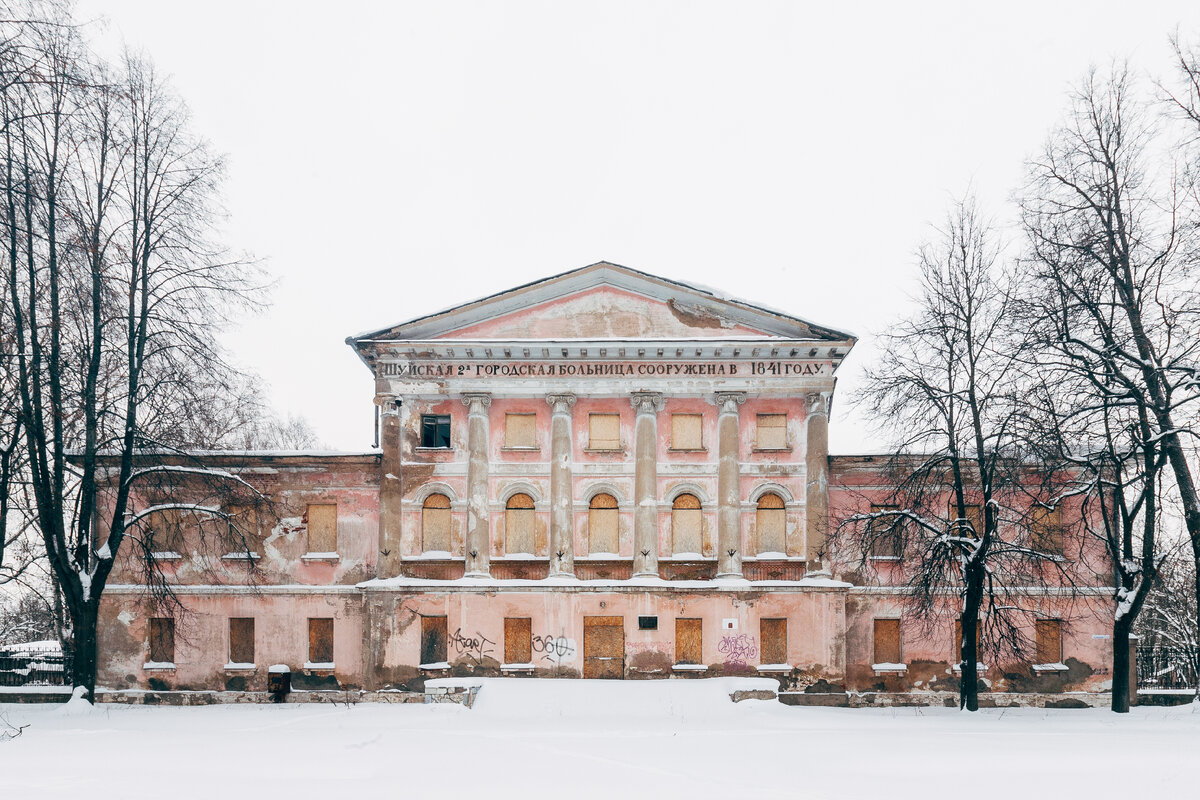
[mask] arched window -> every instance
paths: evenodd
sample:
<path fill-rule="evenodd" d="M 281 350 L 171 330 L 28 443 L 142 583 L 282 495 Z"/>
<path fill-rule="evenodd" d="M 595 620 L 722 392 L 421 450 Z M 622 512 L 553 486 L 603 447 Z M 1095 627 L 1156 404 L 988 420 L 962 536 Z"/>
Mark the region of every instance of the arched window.
<path fill-rule="evenodd" d="M 599 493 L 591 499 L 588 518 L 589 553 L 618 553 L 618 502 L 611 494 Z"/>
<path fill-rule="evenodd" d="M 534 500 L 528 494 L 518 493 L 510 497 L 506 505 L 505 520 L 505 552 L 509 554 L 534 554 Z"/>
<path fill-rule="evenodd" d="M 784 501 L 778 494 L 768 493 L 759 498 L 756 514 L 757 554 L 776 553 L 786 553 L 785 533 L 786 529 L 786 514 Z"/>
<path fill-rule="evenodd" d="M 430 495 L 425 499 L 422 511 L 422 552 L 439 551 L 450 551 L 450 537 L 451 521 L 450 500 L 445 494 L 435 493 Z"/>
<path fill-rule="evenodd" d="M 674 554 L 689 553 L 701 553 L 702 514 L 700 501 L 695 495 L 684 493 L 674 499 L 672 514 L 672 545 Z"/>

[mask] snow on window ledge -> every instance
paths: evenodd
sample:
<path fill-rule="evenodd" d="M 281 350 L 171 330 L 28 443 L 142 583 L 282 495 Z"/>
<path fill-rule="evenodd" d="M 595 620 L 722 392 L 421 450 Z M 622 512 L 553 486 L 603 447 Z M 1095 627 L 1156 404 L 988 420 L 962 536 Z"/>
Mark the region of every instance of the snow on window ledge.
<path fill-rule="evenodd" d="M 306 661 L 303 666 L 304 670 L 323 671 L 331 671 L 335 669 L 335 662 L 314 662 Z"/>
<path fill-rule="evenodd" d="M 886 673 L 892 673 L 903 674 L 907 672 L 907 665 L 903 663 L 889 663 L 885 662 L 872 664 L 872 668 L 877 676 Z"/>
<path fill-rule="evenodd" d="M 460 555 L 456 555 L 449 551 L 437 550 L 428 550 L 415 555 L 402 556 L 402 560 L 412 561 L 429 560 L 447 560 L 464 561 L 465 557 Z"/>
<path fill-rule="evenodd" d="M 280 674 L 289 673 L 291 670 L 289 666 L 285 664 L 275 664 L 268 667 L 268 672 L 272 674 Z"/>
<path fill-rule="evenodd" d="M 224 671 L 253 671 L 257 668 L 254 663 L 236 662 L 227 662 L 224 666 Z"/>
<path fill-rule="evenodd" d="M 868 560 L 872 561 L 893 562 L 897 562 L 902 560 L 900 556 L 888 555 L 869 555 Z"/>
<path fill-rule="evenodd" d="M 174 561 L 183 559 L 182 555 L 173 551 L 157 551 L 150 554 L 151 559 L 158 561 Z"/>
<path fill-rule="evenodd" d="M 301 556 L 302 561 L 340 561 L 340 555 L 335 552 L 309 552 Z"/>
<path fill-rule="evenodd" d="M 1038 664 L 1031 665 L 1032 670 L 1036 673 L 1041 673 L 1064 672 L 1069 671 L 1069 667 L 1063 663 L 1057 662 L 1056 663 Z"/>
<path fill-rule="evenodd" d="M 502 672 L 531 672 L 535 669 L 535 665 L 532 663 L 515 663 L 511 664 L 502 664 L 500 668 Z"/>
<path fill-rule="evenodd" d="M 988 669 L 987 665 L 981 662 L 976 662 L 976 668 L 978 672 L 983 672 Z M 961 672 L 963 666 L 959 663 L 957 663 L 952 666 L 952 670 L 956 673 Z"/>
<path fill-rule="evenodd" d="M 784 663 L 779 663 L 777 664 L 761 664 L 757 666 L 757 671 L 762 672 L 790 672 L 794 669 L 792 665 Z"/>
<path fill-rule="evenodd" d="M 443 661 L 439 662 L 433 662 L 419 665 L 419 669 L 426 670 L 448 670 L 452 667 L 448 662 Z"/>
<path fill-rule="evenodd" d="M 694 672 L 707 671 L 708 669 L 707 665 L 697 664 L 680 663 L 672 665 L 672 670 L 682 672 Z"/>
<path fill-rule="evenodd" d="M 143 670 L 148 671 L 166 671 L 175 670 L 176 666 L 174 662 L 169 662 L 147 661 L 143 666 Z"/>
<path fill-rule="evenodd" d="M 228 553 L 221 556 L 222 560 L 237 561 L 235 560 L 250 561 L 257 560 L 261 558 L 260 554 L 256 553 Z"/>

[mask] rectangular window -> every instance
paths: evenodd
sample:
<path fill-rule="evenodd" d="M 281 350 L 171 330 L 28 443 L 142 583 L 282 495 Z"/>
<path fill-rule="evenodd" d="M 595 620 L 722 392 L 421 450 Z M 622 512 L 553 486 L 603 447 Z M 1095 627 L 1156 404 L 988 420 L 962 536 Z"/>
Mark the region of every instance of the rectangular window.
<path fill-rule="evenodd" d="M 420 664 L 434 664 L 447 662 L 447 618 L 443 616 L 422 616 Z"/>
<path fill-rule="evenodd" d="M 247 664 L 253 664 L 255 659 L 254 624 L 254 618 L 229 618 L 229 659 L 230 663 Z"/>
<path fill-rule="evenodd" d="M 597 414 L 589 414 L 589 439 L 588 448 L 595 450 L 619 450 L 621 446 L 620 441 L 620 414 Z"/>
<path fill-rule="evenodd" d="M 1061 620 L 1037 620 L 1036 625 L 1036 664 L 1047 664 L 1060 663 L 1062 658 Z"/>
<path fill-rule="evenodd" d="M 874 664 L 884 663 L 895 664 L 901 663 L 900 619 L 875 619 L 874 624 Z"/>
<path fill-rule="evenodd" d="M 966 520 L 969 521 L 976 534 L 981 537 L 985 530 L 984 516 L 980 505 L 976 504 L 965 504 Z M 952 521 L 958 519 L 958 514 L 957 503 L 953 500 L 948 503 L 947 517 Z M 965 535 L 970 535 L 967 531 L 961 529 L 959 531 Z"/>
<path fill-rule="evenodd" d="M 531 618 L 506 618 L 504 624 L 504 660 L 506 664 L 527 664 L 532 662 L 531 637 Z"/>
<path fill-rule="evenodd" d="M 787 620 L 783 618 L 767 618 L 760 620 L 761 664 L 787 664 Z"/>
<path fill-rule="evenodd" d="M 161 663 L 173 663 L 175 659 L 174 619 L 169 618 L 150 618 L 149 661 Z"/>
<path fill-rule="evenodd" d="M 154 553 L 183 553 L 185 548 L 183 540 L 183 527 L 181 511 L 176 508 L 168 508 L 153 512 L 145 517 L 142 523 L 143 530 L 150 539 L 150 551 Z"/>
<path fill-rule="evenodd" d="M 1031 511 L 1031 531 L 1032 545 L 1034 550 L 1052 555 L 1063 555 L 1063 533 L 1061 525 L 1061 515 L 1059 509 L 1049 509 L 1036 505 Z"/>
<path fill-rule="evenodd" d="M 901 518 L 893 516 L 872 518 L 868 524 L 869 532 L 870 556 L 877 558 L 900 558 L 902 549 Z M 871 504 L 869 513 L 874 514 L 897 510 L 898 506 L 892 505 Z"/>
<path fill-rule="evenodd" d="M 702 620 L 691 618 L 677 618 L 675 628 L 676 647 L 675 658 L 677 664 L 702 664 Z"/>
<path fill-rule="evenodd" d="M 450 429 L 450 415 L 421 415 L 421 448 L 451 448 Z"/>
<path fill-rule="evenodd" d="M 313 663 L 330 664 L 334 662 L 334 620 L 330 618 L 312 618 L 308 619 L 309 639 L 308 662 Z"/>
<path fill-rule="evenodd" d="M 337 504 L 308 504 L 306 513 L 308 529 L 308 553 L 337 553 Z"/>
<path fill-rule="evenodd" d="M 756 433 L 756 449 L 787 449 L 786 422 L 787 418 L 786 414 L 758 414 L 757 418 Z"/>
<path fill-rule="evenodd" d="M 226 550 L 233 554 L 257 553 L 261 539 L 258 509 L 252 505 L 231 505 L 225 510 L 229 514 L 228 525 L 229 538 Z"/>
<path fill-rule="evenodd" d="M 674 414 L 671 416 L 672 424 L 671 449 L 676 450 L 703 450 L 702 437 L 702 415 L 696 414 Z"/>
<path fill-rule="evenodd" d="M 507 413 L 505 417 L 505 448 L 520 448 L 531 449 L 536 448 L 536 415 L 531 413 Z"/>

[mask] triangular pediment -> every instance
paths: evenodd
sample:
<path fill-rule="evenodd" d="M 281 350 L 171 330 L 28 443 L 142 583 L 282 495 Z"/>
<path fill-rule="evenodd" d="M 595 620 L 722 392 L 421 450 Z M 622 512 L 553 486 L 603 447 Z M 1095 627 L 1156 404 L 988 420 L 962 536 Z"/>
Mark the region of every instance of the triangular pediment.
<path fill-rule="evenodd" d="M 600 262 L 387 328 L 347 339 L 355 347 L 367 342 L 448 339 L 477 340 L 669 340 L 753 338 L 800 340 L 819 342 L 853 342 L 852 336 L 764 307 L 720 295 L 703 287 L 674 281 L 606 262 Z"/>

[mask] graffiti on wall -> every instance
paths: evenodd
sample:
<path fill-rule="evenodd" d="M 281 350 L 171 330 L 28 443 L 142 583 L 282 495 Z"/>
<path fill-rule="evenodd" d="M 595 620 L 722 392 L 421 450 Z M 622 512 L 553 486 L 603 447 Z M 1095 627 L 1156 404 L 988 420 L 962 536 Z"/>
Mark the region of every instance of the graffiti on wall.
<path fill-rule="evenodd" d="M 743 668 L 747 666 L 749 661 L 757 657 L 758 649 L 755 637 L 748 634 L 724 635 L 718 644 L 718 652 L 724 656 L 724 663 L 726 667 Z"/>
<path fill-rule="evenodd" d="M 547 635 L 532 635 L 531 646 L 533 653 L 538 654 L 542 660 L 549 661 L 558 665 L 573 658 L 576 651 L 575 642 L 561 634 L 557 636 Z"/>
<path fill-rule="evenodd" d="M 496 644 L 477 631 L 474 636 L 464 636 L 460 627 L 449 637 L 450 644 L 459 656 L 465 656 L 473 660 L 477 665 L 481 665 L 484 659 L 493 655 L 494 651 L 492 646 Z"/>

